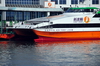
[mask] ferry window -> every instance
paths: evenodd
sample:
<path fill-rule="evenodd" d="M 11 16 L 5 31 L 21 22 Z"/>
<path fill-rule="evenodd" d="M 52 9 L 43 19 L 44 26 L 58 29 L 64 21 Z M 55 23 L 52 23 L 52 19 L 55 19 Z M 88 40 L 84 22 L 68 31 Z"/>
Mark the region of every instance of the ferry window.
<path fill-rule="evenodd" d="M 90 12 L 90 9 L 85 9 L 85 12 Z"/>
<path fill-rule="evenodd" d="M 80 12 L 84 12 L 84 10 L 82 9 L 80 9 Z"/>
<path fill-rule="evenodd" d="M 94 12 L 94 9 L 89 10 L 92 12 Z"/>
<path fill-rule="evenodd" d="M 100 17 L 100 14 L 95 14 L 93 17 L 95 18 L 96 17 Z"/>
<path fill-rule="evenodd" d="M 93 12 L 95 10 L 91 9 L 69 9 L 65 12 Z"/>
<path fill-rule="evenodd" d="M 93 12 L 95 10 L 91 9 L 84 9 L 84 12 Z"/>
<path fill-rule="evenodd" d="M 69 9 L 65 12 L 79 12 L 81 10 L 79 9 Z"/>
<path fill-rule="evenodd" d="M 65 12 L 73 12 L 75 10 L 71 9 L 69 9 Z"/>

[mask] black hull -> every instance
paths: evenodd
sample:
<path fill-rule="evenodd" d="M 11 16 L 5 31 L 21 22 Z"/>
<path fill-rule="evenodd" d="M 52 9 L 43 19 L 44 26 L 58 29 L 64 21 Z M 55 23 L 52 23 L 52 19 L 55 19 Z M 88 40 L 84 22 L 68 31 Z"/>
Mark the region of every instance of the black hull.
<path fill-rule="evenodd" d="M 39 37 L 31 30 L 33 29 L 13 29 L 14 33 L 15 32 L 17 37 L 30 38 L 37 39 Z"/>

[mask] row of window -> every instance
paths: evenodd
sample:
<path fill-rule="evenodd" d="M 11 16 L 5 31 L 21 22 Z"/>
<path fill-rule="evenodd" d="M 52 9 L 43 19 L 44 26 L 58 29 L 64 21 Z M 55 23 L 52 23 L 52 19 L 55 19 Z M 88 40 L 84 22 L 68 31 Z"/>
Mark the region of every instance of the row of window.
<path fill-rule="evenodd" d="M 47 26 L 49 25 L 40 27 L 41 28 L 45 28 L 49 27 L 56 28 L 81 28 L 94 27 L 100 27 L 100 24 L 96 23 L 98 24 L 94 23 L 96 24 L 91 23 L 87 23 L 89 24 L 86 23 L 82 24 L 55 24 L 51 25 Z"/>
<path fill-rule="evenodd" d="M 47 12 L 19 12 L 15 11 L 17 12 L 13 11 L 7 11 L 6 14 L 6 20 L 9 21 L 17 21 L 15 20 L 19 21 L 23 21 L 32 19 L 36 18 L 45 17 L 47 16 Z M 57 15 L 62 13 L 59 12 L 51 12 L 51 13 L 50 17 L 51 16 Z"/>
<path fill-rule="evenodd" d="M 71 4 L 78 4 L 78 1 L 83 3 L 85 0 L 71 0 Z M 66 4 L 66 0 L 59 0 L 59 4 Z M 92 0 L 92 4 L 99 4 L 99 0 Z M 55 4 L 58 4 L 58 0 L 52 0 L 50 1 L 55 1 Z"/>
<path fill-rule="evenodd" d="M 39 4 L 39 2 L 37 1 L 34 2 L 30 1 L 26 2 L 28 1 L 19 2 L 21 1 L 15 1 L 11 2 L 6 2 L 6 4 Z"/>
<path fill-rule="evenodd" d="M 47 13 L 45 12 L 19 12 L 7 11 L 6 14 L 6 20 L 9 21 L 15 21 L 15 20 L 19 21 L 23 21 L 35 18 L 43 17 L 47 16 Z"/>
<path fill-rule="evenodd" d="M 35 4 L 39 4 L 39 0 L 5 0 L 5 3 L 8 4 L 30 4 L 28 5 Z"/>
<path fill-rule="evenodd" d="M 39 4 L 39 0 L 5 0 L 6 4 Z M 66 1 L 68 0 L 51 0 L 51 1 L 55 1 L 55 4 L 58 4 L 58 1 L 59 1 L 59 4 L 66 4 Z M 85 0 L 71 0 L 71 4 L 78 4 L 78 1 L 83 3 Z M 99 0 L 92 0 L 92 4 L 99 4 Z"/>

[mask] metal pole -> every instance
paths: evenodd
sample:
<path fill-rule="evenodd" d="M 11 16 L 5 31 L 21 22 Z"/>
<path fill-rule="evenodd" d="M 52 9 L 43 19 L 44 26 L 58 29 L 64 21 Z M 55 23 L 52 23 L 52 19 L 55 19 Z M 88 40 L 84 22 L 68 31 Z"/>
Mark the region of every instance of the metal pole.
<path fill-rule="evenodd" d="M 1 22 L 1 29 L 0 27 L 1 31 L 0 33 L 2 34 L 2 20 Z"/>
<path fill-rule="evenodd" d="M 28 12 L 26 12 L 27 17 L 26 15 L 27 18 L 26 18 L 28 21 Z"/>
<path fill-rule="evenodd" d="M 0 29 L 1 29 L 0 33 L 2 34 L 3 33 L 2 30 L 3 32 L 2 27 L 2 14 L 0 15 L 1 17 L 1 25 Z"/>
<path fill-rule="evenodd" d="M 2 15 L 1 18 L 2 16 L 1 21 L 1 33 L 3 33 L 3 30 L 6 25 L 6 11 L 2 11 Z"/>
<path fill-rule="evenodd" d="M 40 13 L 38 11 L 38 19 L 40 17 Z"/>
<path fill-rule="evenodd" d="M 14 17 L 15 23 L 13 24 L 16 24 L 16 20 L 17 22 L 16 17 L 16 11 Z"/>
<path fill-rule="evenodd" d="M 5 27 L 6 15 L 6 11 L 2 11 L 2 27 Z"/>

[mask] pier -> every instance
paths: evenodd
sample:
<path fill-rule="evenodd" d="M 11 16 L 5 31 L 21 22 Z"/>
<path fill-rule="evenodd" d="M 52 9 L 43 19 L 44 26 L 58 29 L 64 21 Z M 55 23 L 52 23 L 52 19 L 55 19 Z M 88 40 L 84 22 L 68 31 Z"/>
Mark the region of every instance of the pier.
<path fill-rule="evenodd" d="M 38 36 L 30 30 L 28 29 L 28 30 L 21 30 L 22 31 L 22 34 L 29 32 L 28 34 L 30 34 L 27 36 L 26 34 L 25 36 L 19 35 L 16 33 L 16 31 L 13 30 L 13 25 L 19 22 L 18 21 L 9 21 L 9 22 L 8 21 L 0 21 L 0 40 L 2 37 L 3 39 L 17 39 L 18 38 L 19 39 L 20 38 L 20 39 L 24 39 L 24 40 L 27 39 L 28 40 L 29 39 L 30 41 L 32 39 L 38 38 Z M 21 21 L 20 22 L 21 22 Z M 27 38 L 28 38 L 28 39 Z"/>
<path fill-rule="evenodd" d="M 10 28 L 12 27 L 12 22 L 9 22 L 9 26 L 8 23 L 5 21 L 0 21 L 0 38 L 6 39 L 10 39 L 14 37 L 15 36 L 14 32 L 10 29 L 9 29 Z M 8 28 L 6 28 L 8 27 L 10 27 Z"/>
<path fill-rule="evenodd" d="M 24 5 L 21 7 L 15 7 L 15 5 L 12 5 L 14 7 L 8 7 L 11 6 L 11 5 L 7 6 L 9 5 L 6 5 L 7 7 L 0 7 L 0 38 L 4 38 L 9 39 L 7 37 L 10 33 L 10 35 L 15 35 L 15 33 L 14 33 L 12 28 L 11 30 L 12 27 L 15 23 L 24 21 L 36 18 L 44 17 L 56 15 L 61 14 L 64 12 L 62 8 L 45 8 L 41 7 L 37 8 L 38 7 L 32 8 L 28 6 L 27 5 L 28 8 L 23 7 Z M 6 37 L 3 36 L 5 35 Z M 43 2 L 44 4 L 44 1 Z"/>

